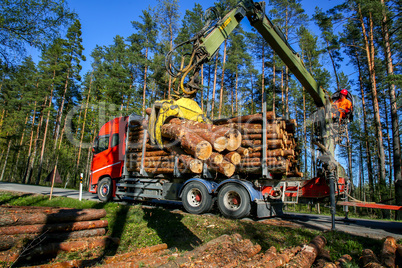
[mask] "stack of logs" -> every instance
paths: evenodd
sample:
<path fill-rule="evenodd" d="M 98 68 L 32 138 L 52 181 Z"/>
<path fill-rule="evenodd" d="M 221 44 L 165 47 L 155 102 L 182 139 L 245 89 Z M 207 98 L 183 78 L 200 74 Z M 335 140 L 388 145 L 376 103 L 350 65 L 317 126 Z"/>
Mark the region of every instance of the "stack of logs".
<path fill-rule="evenodd" d="M 105 209 L 79 209 L 21 206 L 0 206 L 0 261 L 9 262 L 14 262 L 18 259 L 30 259 L 35 258 L 41 255 L 49 255 L 56 254 L 61 251 L 75 251 L 102 246 L 111 241 L 116 242 L 105 236 L 108 224 L 108 220 L 100 220 L 107 215 Z"/>
<path fill-rule="evenodd" d="M 285 120 L 281 118 L 275 118 L 274 112 L 267 112 L 267 120 L 266 131 L 267 145 L 266 149 L 267 155 L 266 163 L 268 167 L 268 171 L 273 174 L 282 175 L 289 177 L 303 177 L 303 173 L 299 172 L 297 164 L 300 151 L 297 146 L 298 141 L 295 135 L 297 125 L 295 119 Z M 238 130 L 242 135 L 242 141 L 241 146 L 248 149 L 248 154 L 243 156 L 240 164 L 238 170 L 244 173 L 260 173 L 261 169 L 263 153 L 263 118 L 261 114 L 250 115 L 214 121 L 214 124 L 227 127 Z"/>
<path fill-rule="evenodd" d="M 212 124 L 202 123 L 185 119 L 173 118 L 167 121 L 160 129 L 164 142 L 164 151 L 155 145 L 151 144 L 149 136 L 146 140 L 146 149 L 143 166 L 145 172 L 157 174 L 174 172 L 175 160 L 179 172 L 201 174 L 205 162 L 209 170 L 218 172 L 230 178 L 235 172 L 256 174 L 261 173 L 262 155 L 263 144 L 262 139 L 263 131 L 262 114 L 256 114 L 227 119 L 217 120 Z M 297 141 L 294 137 L 296 125 L 295 120 L 274 119 L 274 113 L 267 113 L 268 124 L 266 128 L 267 136 L 267 166 L 270 173 L 282 176 L 303 177 L 302 173 L 297 171 L 297 157 L 299 152 L 296 148 Z M 130 125 L 127 149 L 128 150 L 126 163 L 128 171 L 140 172 L 141 166 L 144 134 L 147 128 L 147 120 Z"/>

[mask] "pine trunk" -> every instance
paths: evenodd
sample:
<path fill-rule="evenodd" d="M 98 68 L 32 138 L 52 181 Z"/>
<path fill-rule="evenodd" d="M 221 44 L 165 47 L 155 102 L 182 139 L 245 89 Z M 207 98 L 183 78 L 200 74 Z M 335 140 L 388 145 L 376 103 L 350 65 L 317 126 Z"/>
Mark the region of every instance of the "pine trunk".
<path fill-rule="evenodd" d="M 145 109 L 146 109 L 145 105 L 146 93 L 147 77 L 147 64 L 145 64 L 144 75 L 143 93 L 142 110 L 143 110 L 142 115 L 145 116 Z M 145 60 L 148 61 L 148 47 L 146 47 L 145 56 Z"/>
<path fill-rule="evenodd" d="M 273 90 L 272 88 L 273 93 L 272 106 L 272 111 L 276 116 L 276 68 L 275 57 L 275 53 L 273 53 L 273 76 L 272 80 L 273 86 L 272 84 Z"/>
<path fill-rule="evenodd" d="M 80 159 L 82 147 L 82 144 L 85 132 L 86 119 L 88 106 L 91 91 L 92 81 L 92 75 L 91 78 L 88 93 L 85 107 L 84 114 L 83 122 L 81 130 L 81 136 L 80 141 L 79 148 L 76 165 L 76 170 L 79 170 Z"/>
<path fill-rule="evenodd" d="M 42 146 L 40 160 L 38 169 L 38 173 L 37 178 L 35 184 L 38 185 L 39 185 L 40 180 L 41 176 L 43 161 L 45 149 L 47 135 L 50 118 L 50 108 L 51 110 L 53 96 L 54 86 L 53 82 L 51 86 L 51 92 L 49 102 L 47 118 L 45 128 L 44 134 L 42 142 Z M 56 72 L 54 71 L 52 80 L 54 81 L 55 76 Z"/>
<path fill-rule="evenodd" d="M 364 136 L 365 148 L 367 159 L 367 167 L 369 183 L 369 192 L 371 197 L 374 198 L 374 180 L 372 170 L 373 170 L 372 165 L 372 161 L 371 152 L 369 144 L 368 129 L 367 115 L 365 99 L 364 86 L 362 71 L 359 57 L 356 50 L 355 55 L 355 57 L 358 68 L 359 76 L 359 84 L 361 95 L 362 102 L 363 116 Z"/>
<path fill-rule="evenodd" d="M 0 177 L 0 181 L 4 181 L 3 180 L 4 175 L 8 160 L 10 150 L 12 143 L 12 141 L 10 137 L 8 144 L 6 155 L 4 162 L 4 163 Z"/>
<path fill-rule="evenodd" d="M 391 106 L 391 112 L 392 132 L 393 140 L 392 138 L 393 146 L 393 156 L 394 178 L 394 182 L 402 181 L 401 160 L 401 148 L 400 143 L 399 124 L 399 120 L 397 110 L 395 89 L 396 89 L 394 82 L 389 86 L 389 95 Z M 382 31 L 384 39 L 384 44 L 385 56 L 387 64 L 387 75 L 391 77 L 394 73 L 393 68 L 393 64 L 391 48 L 390 39 L 388 28 L 388 20 L 385 11 L 385 5 L 384 0 L 381 0 L 381 3 L 383 6 Z M 396 215 L 396 219 L 402 220 L 402 213 L 397 211 Z M 396 202 L 399 202 L 399 205 L 402 205 L 402 198 Z"/>
<path fill-rule="evenodd" d="M 262 61 L 261 80 L 261 103 L 264 103 L 265 84 L 265 48 L 264 41 L 262 41 L 262 49 L 261 53 Z M 263 104 L 261 107 L 261 112 L 263 112 Z"/>
<path fill-rule="evenodd" d="M 224 79 L 225 68 L 226 58 L 227 43 L 227 39 L 225 39 L 224 46 L 224 52 L 223 56 L 222 71 L 221 81 L 220 96 L 219 108 L 218 115 L 219 120 L 221 117 L 222 112 L 223 98 Z"/>
<path fill-rule="evenodd" d="M 16 159 L 15 163 L 14 170 L 12 173 L 11 181 L 14 181 L 14 177 L 17 173 L 18 165 L 19 167 L 19 162 L 20 154 L 22 150 L 22 148 L 24 137 L 25 129 L 23 129 L 20 141 L 18 150 Z M 24 125 L 25 127 L 27 124 L 28 119 L 28 115 L 27 114 Z"/>
<path fill-rule="evenodd" d="M 374 34 L 373 21 L 370 12 L 369 23 L 370 30 L 369 33 L 369 38 L 367 35 L 365 26 L 361 12 L 360 7 L 359 8 L 359 13 L 360 19 L 364 40 L 367 56 L 369 72 L 369 77 L 371 86 L 371 90 L 373 102 L 374 116 L 378 153 L 379 178 L 380 200 L 385 200 L 386 189 L 385 180 L 385 157 L 384 150 L 382 129 L 378 101 L 375 73 L 374 62 L 374 42 L 373 38 Z"/>
<path fill-rule="evenodd" d="M 56 121 L 56 127 L 54 135 L 54 139 L 55 141 L 53 150 L 55 150 L 57 146 L 57 142 L 59 137 L 59 131 L 61 123 L 61 119 L 62 117 L 65 100 L 68 87 L 68 83 L 69 79 L 70 69 L 68 69 L 64 89 L 63 95 L 60 107 L 59 106 L 58 115 Z"/>
<path fill-rule="evenodd" d="M 236 76 L 235 91 L 235 115 L 237 116 L 239 114 L 238 103 L 238 78 L 239 80 L 238 76 L 239 76 L 238 72 L 238 68 L 236 68 Z"/>
<path fill-rule="evenodd" d="M 213 88 L 211 109 L 211 113 L 210 118 L 213 119 L 214 119 L 214 108 L 215 102 L 216 88 L 217 80 L 218 62 L 218 56 L 219 52 L 218 51 L 215 57 L 215 66 L 214 73 Z"/>

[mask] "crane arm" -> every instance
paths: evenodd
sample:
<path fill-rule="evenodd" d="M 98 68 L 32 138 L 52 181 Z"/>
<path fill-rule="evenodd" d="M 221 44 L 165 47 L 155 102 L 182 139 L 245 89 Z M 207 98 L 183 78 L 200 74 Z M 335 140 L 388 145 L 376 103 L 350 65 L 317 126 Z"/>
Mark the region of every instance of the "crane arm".
<path fill-rule="evenodd" d="M 318 107 L 325 106 L 327 101 L 326 94 L 307 70 L 299 56 L 290 46 L 280 30 L 273 24 L 265 14 L 265 2 L 255 2 L 252 0 L 241 0 L 234 9 L 228 12 L 226 16 L 219 21 L 214 29 L 206 35 L 200 38 L 194 45 L 194 50 L 199 51 L 195 54 L 205 58 L 198 62 L 205 62 L 210 60 L 224 41 L 238 25 L 243 18 L 247 17 L 251 24 L 261 35 L 276 53 L 289 68 L 302 85 L 311 96 Z"/>

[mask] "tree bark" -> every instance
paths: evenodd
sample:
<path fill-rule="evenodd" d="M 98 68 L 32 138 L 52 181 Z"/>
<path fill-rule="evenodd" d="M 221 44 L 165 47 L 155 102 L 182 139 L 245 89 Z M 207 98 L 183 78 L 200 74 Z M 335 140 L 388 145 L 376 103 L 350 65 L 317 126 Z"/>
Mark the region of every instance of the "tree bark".
<path fill-rule="evenodd" d="M 83 210 L 61 210 L 55 213 L 43 213 L 39 212 L 33 213 L 25 213 L 23 212 L 3 214 L 0 220 L 0 226 L 8 226 L 12 225 L 14 226 L 21 225 L 44 224 L 50 223 L 71 222 L 86 221 L 100 219 L 106 216 L 106 211 L 102 209 L 85 209 Z"/>
<path fill-rule="evenodd" d="M 364 87 L 363 78 L 360 61 L 360 60 L 356 50 L 355 53 L 355 57 L 358 68 L 359 76 L 359 84 L 361 95 L 362 102 L 363 116 L 364 137 L 365 149 L 367 157 L 367 167 L 369 183 L 369 190 L 371 198 L 374 198 L 374 180 L 372 170 L 373 170 L 372 165 L 372 160 L 370 147 L 369 143 L 367 115 L 365 99 L 365 95 L 363 87 Z"/>
<path fill-rule="evenodd" d="M 55 69 L 53 72 L 52 84 L 51 87 L 51 92 L 49 100 L 48 112 L 47 117 L 44 134 L 42 142 L 42 146 L 40 160 L 38 169 L 38 173 L 37 178 L 35 184 L 38 185 L 40 181 L 42 168 L 43 163 L 43 159 L 45 150 L 46 140 L 48 129 L 50 117 L 50 109 L 52 105 L 53 96 L 54 88 L 54 81 L 56 73 Z"/>
<path fill-rule="evenodd" d="M 214 119 L 214 107 L 215 101 L 216 89 L 217 79 L 218 63 L 218 59 L 219 51 L 217 51 L 215 58 L 215 67 L 214 72 L 213 89 L 212 96 L 211 113 L 210 118 L 213 119 Z"/>
<path fill-rule="evenodd" d="M 2 170 L 0 178 L 0 181 L 3 181 L 3 178 L 7 164 L 10 150 L 12 142 L 12 140 L 10 137 L 8 144 L 6 155 L 6 156 Z"/>
<path fill-rule="evenodd" d="M 222 71 L 221 83 L 220 94 L 220 100 L 218 113 L 218 117 L 220 120 L 221 116 L 223 100 L 223 96 L 224 80 L 225 65 L 226 61 L 226 57 L 227 43 L 227 39 L 225 39 L 224 46 L 224 52 L 223 56 Z"/>
<path fill-rule="evenodd" d="M 373 38 L 374 34 L 373 21 L 370 12 L 369 23 L 370 30 L 368 39 L 362 14 L 359 5 L 359 14 L 366 51 L 368 63 L 372 97 L 373 99 L 374 117 L 377 143 L 378 153 L 379 177 L 380 201 L 386 199 L 385 194 L 386 189 L 385 188 L 385 156 L 384 151 L 382 129 L 378 101 L 375 73 L 374 62 L 374 49 Z"/>
<path fill-rule="evenodd" d="M 389 87 L 389 95 L 391 106 L 391 112 L 392 132 L 393 140 L 392 138 L 393 146 L 393 154 L 394 176 L 394 181 L 402 180 L 401 161 L 401 148 L 400 143 L 399 124 L 399 120 L 397 111 L 396 94 L 395 95 L 396 89 L 394 82 Z M 391 77 L 394 73 L 393 68 L 392 52 L 391 49 L 390 38 L 388 28 L 388 19 L 385 12 L 385 5 L 384 0 L 380 0 L 383 7 L 382 30 L 384 40 L 384 44 L 385 56 L 387 64 L 387 75 Z M 397 211 L 396 215 L 396 219 L 402 220 L 402 213 Z"/>
<path fill-rule="evenodd" d="M 65 100 L 66 93 L 67 93 L 69 79 L 70 69 L 70 67 L 67 71 L 67 76 L 65 81 L 64 90 L 60 107 L 59 106 L 58 114 L 56 120 L 56 127 L 54 135 L 54 139 L 55 141 L 54 146 L 54 150 L 55 150 L 57 146 L 57 142 L 59 137 L 59 131 L 61 123 L 61 119 L 62 117 Z"/>
<path fill-rule="evenodd" d="M 107 220 L 98 220 L 96 221 L 92 221 L 74 222 L 66 223 L 44 224 L 28 225 L 14 226 L 10 226 L 0 227 L 0 234 L 3 235 L 26 234 L 39 233 L 48 232 L 53 233 L 51 232 L 70 231 L 75 231 L 88 229 L 101 228 L 105 227 L 109 224 Z"/>
<path fill-rule="evenodd" d="M 326 239 L 322 236 L 316 236 L 308 245 L 304 246 L 300 252 L 298 252 L 296 256 L 288 263 L 286 267 L 290 268 L 294 267 L 295 268 L 307 268 L 311 267 L 315 260 L 320 250 L 323 249 L 326 243 Z"/>

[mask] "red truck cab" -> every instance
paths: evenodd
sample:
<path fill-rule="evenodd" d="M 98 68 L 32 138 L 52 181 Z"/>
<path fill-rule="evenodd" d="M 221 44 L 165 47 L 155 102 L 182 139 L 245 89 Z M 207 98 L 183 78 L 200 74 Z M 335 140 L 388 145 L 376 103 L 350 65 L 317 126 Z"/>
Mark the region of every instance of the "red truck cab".
<path fill-rule="evenodd" d="M 98 194 L 99 199 L 102 201 L 108 201 L 114 197 L 115 193 L 117 179 L 121 178 L 124 163 L 125 145 L 125 138 L 127 127 L 127 116 L 115 118 L 102 126 L 97 137 L 95 139 L 93 150 L 94 155 L 91 164 L 91 170 L 89 186 L 89 192 Z"/>

